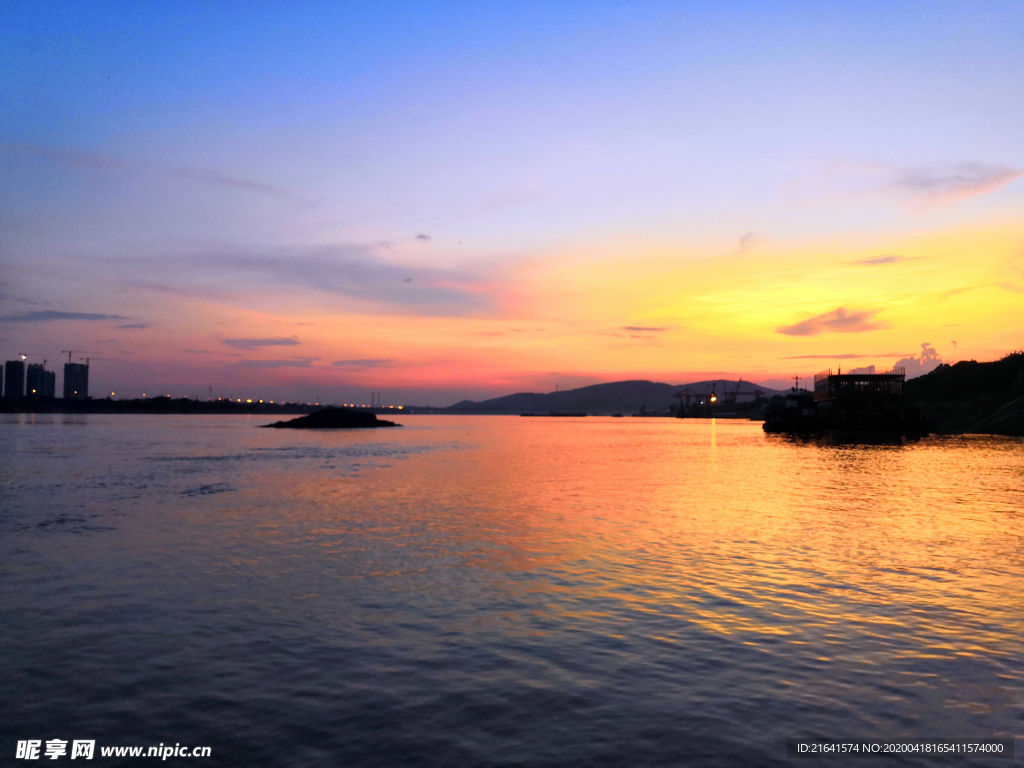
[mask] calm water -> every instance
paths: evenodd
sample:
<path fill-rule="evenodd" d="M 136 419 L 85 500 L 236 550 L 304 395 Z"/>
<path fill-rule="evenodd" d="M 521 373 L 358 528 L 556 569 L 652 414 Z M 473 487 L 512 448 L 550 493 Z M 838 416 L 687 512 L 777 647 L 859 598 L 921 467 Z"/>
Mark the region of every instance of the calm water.
<path fill-rule="evenodd" d="M 830 447 L 766 437 L 756 422 L 405 416 L 403 430 L 310 433 L 254 429 L 263 420 L 241 417 L 56 416 L 0 416 L 0 706 L 0 766 L 13 763 L 16 739 L 95 739 L 98 745 L 209 744 L 212 758 L 171 762 L 237 766 L 784 765 L 786 737 L 1024 737 L 1024 442 L 1007 439 L 935 439 L 904 447 Z"/>

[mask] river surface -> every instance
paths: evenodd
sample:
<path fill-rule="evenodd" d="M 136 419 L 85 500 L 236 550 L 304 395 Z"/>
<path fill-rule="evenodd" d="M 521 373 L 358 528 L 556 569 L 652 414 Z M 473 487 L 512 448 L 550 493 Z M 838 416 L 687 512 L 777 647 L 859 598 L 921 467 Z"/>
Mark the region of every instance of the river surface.
<path fill-rule="evenodd" d="M 270 418 L 233 416 L 9 415 L 0 418 L 0 765 L 43 765 L 13 759 L 17 740 L 96 740 L 96 765 L 141 764 L 99 756 L 100 745 L 206 745 L 212 756 L 167 762 L 211 766 L 478 766 L 815 765 L 786 758 L 786 738 L 1024 737 L 1024 441 L 994 438 L 927 439 L 907 446 L 837 447 L 764 435 L 754 422 L 655 419 L 402 416 L 403 429 L 311 432 L 255 429 Z"/>

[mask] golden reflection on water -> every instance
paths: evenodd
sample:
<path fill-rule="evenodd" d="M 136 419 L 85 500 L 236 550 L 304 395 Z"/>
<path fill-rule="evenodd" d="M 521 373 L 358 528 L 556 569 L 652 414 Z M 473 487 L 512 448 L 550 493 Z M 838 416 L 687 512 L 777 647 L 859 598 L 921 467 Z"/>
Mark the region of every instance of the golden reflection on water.
<path fill-rule="evenodd" d="M 600 617 L 625 630 L 639 618 L 658 615 L 661 641 L 676 642 L 679 630 L 692 625 L 754 644 L 812 642 L 866 659 L 881 652 L 938 656 L 1011 653 L 1024 626 L 1018 597 L 1022 592 L 1021 443 L 974 440 L 928 440 L 905 446 L 836 447 L 801 443 L 764 435 L 756 422 L 646 419 L 572 419 L 405 416 L 406 430 L 387 433 L 390 440 L 415 445 L 445 442 L 437 450 L 365 466 L 355 474 L 339 475 L 321 466 L 297 476 L 292 470 L 270 473 L 250 486 L 249 495 L 286 499 L 246 534 L 321 551 L 318 557 L 333 558 L 346 578 L 394 578 L 416 569 L 452 569 L 454 589 L 470 571 L 497 595 L 535 596 L 534 612 L 586 627 Z M 332 444 L 372 439 L 312 432 L 274 439 Z M 346 570 L 344 561 L 358 552 L 364 570 Z M 487 619 L 514 624 L 524 618 L 507 612 Z M 858 647 L 843 648 L 856 634 Z"/>
<path fill-rule="evenodd" d="M 180 713 L 202 710 L 204 690 L 229 702 L 240 723 L 272 724 L 275 743 L 292 744 L 294 733 L 320 718 L 320 737 L 340 750 L 364 737 L 367 721 L 419 743 L 441 731 L 481 745 L 481 721 L 509 738 L 480 753 L 500 756 L 552 723 L 546 744 L 595 743 L 610 732 L 629 750 L 659 721 L 664 756 L 687 735 L 724 734 L 728 743 L 762 746 L 761 758 L 795 735 L 1021 735 L 1024 703 L 1024 444 L 1017 439 L 931 439 L 904 446 L 835 446 L 766 436 L 757 423 L 717 420 L 401 416 L 402 430 L 299 432 L 255 429 L 256 421 L 231 418 L 85 418 L 86 428 L 41 420 L 8 432 L 14 463 L 0 471 L 10 509 L 0 522 L 11 541 L 9 608 L 35 628 L 43 605 L 56 624 L 14 644 L 25 668 L 49 669 L 73 655 L 78 681 L 104 681 L 115 667 L 129 689 L 163 691 L 180 682 Z M 39 678 L 22 676 L 12 690 L 19 696 L 36 696 Z M 86 627 L 89 643 L 66 643 L 68 627 Z M 116 695 L 80 697 L 81 712 Z M 272 718 L 249 702 L 278 701 Z M 162 687 L 141 684 L 163 668 Z"/>

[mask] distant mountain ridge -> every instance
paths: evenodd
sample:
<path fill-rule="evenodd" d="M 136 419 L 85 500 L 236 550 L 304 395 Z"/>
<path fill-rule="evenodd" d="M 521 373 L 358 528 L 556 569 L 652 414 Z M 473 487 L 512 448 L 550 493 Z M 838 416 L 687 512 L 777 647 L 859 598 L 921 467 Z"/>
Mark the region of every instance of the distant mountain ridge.
<path fill-rule="evenodd" d="M 518 393 L 482 401 L 463 400 L 445 408 L 435 408 L 434 412 L 456 414 L 510 414 L 533 413 L 544 416 L 550 413 L 625 414 L 637 413 L 642 406 L 648 413 L 665 412 L 680 401 L 673 396 L 686 389 L 699 394 L 715 392 L 719 398 L 735 391 L 738 383 L 741 395 L 759 389 L 769 398 L 780 391 L 744 381 L 716 379 L 677 385 L 641 380 L 633 380 L 600 384 L 549 393 Z"/>

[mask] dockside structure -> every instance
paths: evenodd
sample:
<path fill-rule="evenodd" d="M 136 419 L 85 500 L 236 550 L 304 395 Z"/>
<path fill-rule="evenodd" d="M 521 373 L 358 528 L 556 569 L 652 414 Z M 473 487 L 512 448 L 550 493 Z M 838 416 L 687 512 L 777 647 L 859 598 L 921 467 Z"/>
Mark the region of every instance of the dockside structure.
<path fill-rule="evenodd" d="M 901 367 L 876 373 L 874 365 L 845 374 L 828 370 L 815 375 L 813 396 L 820 424 L 828 431 L 836 433 L 895 434 L 907 436 L 927 434 L 927 429 L 917 409 L 906 405 L 903 395 L 905 369 Z"/>
<path fill-rule="evenodd" d="M 846 374 L 841 372 L 823 371 L 815 376 L 813 392 L 794 389 L 787 397 L 767 410 L 764 428 L 766 432 L 786 432 L 794 434 L 884 434 L 910 436 L 927 434 L 927 428 L 916 409 L 905 404 L 903 394 L 905 369 L 897 368 L 879 373 L 872 366 Z"/>

